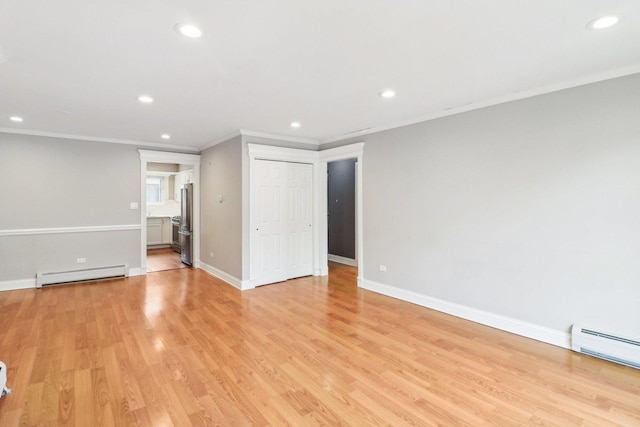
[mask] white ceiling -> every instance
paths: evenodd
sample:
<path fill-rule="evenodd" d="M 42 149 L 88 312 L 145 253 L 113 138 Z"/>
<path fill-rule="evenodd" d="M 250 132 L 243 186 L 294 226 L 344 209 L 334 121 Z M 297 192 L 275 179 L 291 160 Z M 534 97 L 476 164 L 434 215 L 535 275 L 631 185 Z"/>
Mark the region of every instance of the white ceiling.
<path fill-rule="evenodd" d="M 73 136 L 100 140 L 145 142 L 202 148 L 241 129 L 322 143 L 364 129 L 384 129 L 481 106 L 640 71 L 640 0 L 359 0 L 95 0 L 0 0 L 0 131 Z M 616 14 L 623 19 L 616 27 L 600 31 L 584 29 L 587 22 L 604 14 Z M 173 30 L 175 23 L 192 22 L 202 27 L 206 34 L 200 39 L 187 39 Z M 380 99 L 378 92 L 391 87 L 398 93 L 392 100 Z M 143 106 L 136 97 L 149 93 L 156 102 Z M 22 124 L 9 121 L 11 114 L 24 117 Z M 160 133 L 171 133 L 171 141 L 160 140 Z M 296 130 L 289 126 L 293 120 L 303 124 Z"/>

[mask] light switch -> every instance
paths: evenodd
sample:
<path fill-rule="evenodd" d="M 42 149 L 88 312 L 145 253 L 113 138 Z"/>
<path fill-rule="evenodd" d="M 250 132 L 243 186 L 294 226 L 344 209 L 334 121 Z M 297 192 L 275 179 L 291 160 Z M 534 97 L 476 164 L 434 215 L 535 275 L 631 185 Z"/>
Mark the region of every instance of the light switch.
<path fill-rule="evenodd" d="M 137 210 L 138 208 L 138 203 L 136 202 L 131 202 L 130 205 L 130 209 L 133 210 Z"/>
<path fill-rule="evenodd" d="M 218 202 L 221 203 L 223 202 L 223 197 L 222 195 L 218 195 L 217 198 Z"/>

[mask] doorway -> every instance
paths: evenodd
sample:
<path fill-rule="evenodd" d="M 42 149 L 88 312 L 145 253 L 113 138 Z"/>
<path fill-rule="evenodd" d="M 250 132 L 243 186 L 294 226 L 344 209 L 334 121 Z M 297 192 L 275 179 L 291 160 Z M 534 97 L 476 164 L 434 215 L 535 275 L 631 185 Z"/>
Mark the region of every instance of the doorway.
<path fill-rule="evenodd" d="M 168 211 L 170 204 L 155 206 L 159 209 L 148 209 L 147 199 L 156 196 L 147 192 L 147 176 L 149 171 L 161 177 L 162 171 L 152 171 L 157 168 L 155 164 L 163 164 L 177 165 L 178 171 L 163 171 L 167 178 L 167 186 L 164 190 L 167 198 L 173 197 L 174 204 L 180 203 L 177 195 L 182 183 L 186 183 L 187 178 L 193 185 L 193 221 L 193 267 L 199 267 L 200 206 L 199 184 L 200 168 L 200 155 L 175 153 L 144 150 L 139 150 L 141 162 L 141 180 L 140 184 L 141 198 L 140 204 L 141 224 L 141 241 L 140 245 L 141 267 L 142 272 L 155 271 L 159 269 L 172 269 L 171 266 L 179 267 L 180 255 L 171 250 L 173 243 L 173 225 L 171 221 L 172 211 Z M 150 252 L 151 263 L 148 259 L 148 246 L 166 250 L 158 253 Z M 169 176 L 173 176 L 173 193 L 169 195 L 171 189 Z M 155 213 L 152 221 L 150 213 Z"/>
<path fill-rule="evenodd" d="M 335 262 L 352 266 L 357 266 L 356 223 L 356 213 L 357 197 L 356 192 L 357 182 L 357 158 L 328 162 L 327 171 L 327 207 L 328 213 L 327 217 L 328 229 L 328 261 Z"/>

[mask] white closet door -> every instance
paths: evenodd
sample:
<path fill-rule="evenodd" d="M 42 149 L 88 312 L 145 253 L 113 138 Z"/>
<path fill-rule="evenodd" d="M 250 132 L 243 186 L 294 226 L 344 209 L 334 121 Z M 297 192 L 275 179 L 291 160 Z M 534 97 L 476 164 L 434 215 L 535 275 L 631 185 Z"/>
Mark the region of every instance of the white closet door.
<path fill-rule="evenodd" d="M 285 176 L 286 170 L 286 163 L 260 160 L 255 162 L 252 183 L 253 187 L 252 198 L 250 202 L 252 221 L 251 268 L 251 277 L 259 284 L 273 283 L 286 280 L 288 276 L 286 263 L 287 249 L 286 198 Z"/>
<path fill-rule="evenodd" d="M 289 163 L 287 167 L 287 193 L 288 215 L 287 219 L 288 247 L 287 269 L 289 278 L 311 275 L 313 271 L 312 266 L 312 165 Z"/>
<path fill-rule="evenodd" d="M 257 285 L 272 283 L 312 274 L 312 165 L 263 160 L 256 160 L 251 171 L 252 175 L 251 182 L 252 188 L 250 201 L 252 233 L 251 246 L 251 280 Z"/>

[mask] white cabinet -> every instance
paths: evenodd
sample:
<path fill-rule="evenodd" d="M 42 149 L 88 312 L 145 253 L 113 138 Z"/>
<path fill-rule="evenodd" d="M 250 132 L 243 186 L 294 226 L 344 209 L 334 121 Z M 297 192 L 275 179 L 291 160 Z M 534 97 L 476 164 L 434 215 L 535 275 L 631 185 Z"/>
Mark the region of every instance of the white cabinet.
<path fill-rule="evenodd" d="M 180 172 L 175 175 L 174 186 L 174 200 L 179 201 L 181 200 L 181 190 L 184 184 L 193 183 L 193 170 L 188 170 Z"/>
<path fill-rule="evenodd" d="M 172 226 L 170 218 L 166 217 L 160 218 L 155 217 L 151 218 L 147 218 L 147 246 L 158 245 L 170 245 L 172 242 Z"/>
<path fill-rule="evenodd" d="M 179 201 L 181 200 L 181 189 L 184 183 L 184 175 L 181 173 L 179 173 L 175 175 L 174 184 L 174 200 Z"/>
<path fill-rule="evenodd" d="M 162 244 L 168 244 L 168 245 L 172 244 L 172 224 L 170 218 L 163 218 L 162 221 L 163 221 L 162 228 Z"/>
<path fill-rule="evenodd" d="M 162 244 L 162 218 L 147 218 L 147 245 L 158 245 Z"/>

